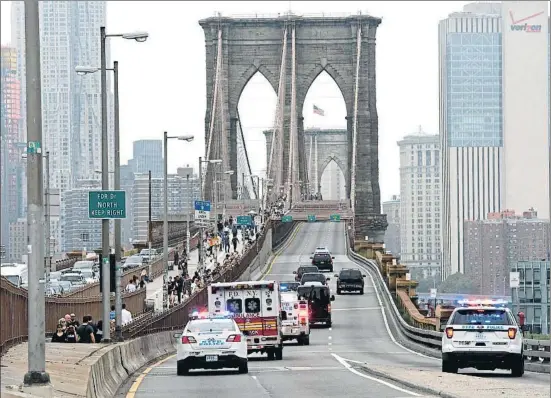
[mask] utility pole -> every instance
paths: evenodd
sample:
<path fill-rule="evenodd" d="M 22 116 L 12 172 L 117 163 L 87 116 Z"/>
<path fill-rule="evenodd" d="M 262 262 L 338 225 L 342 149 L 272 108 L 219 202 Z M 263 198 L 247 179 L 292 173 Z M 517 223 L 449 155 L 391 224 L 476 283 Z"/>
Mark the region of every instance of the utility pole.
<path fill-rule="evenodd" d="M 27 196 L 28 208 L 27 213 L 28 235 L 28 301 L 28 371 L 24 377 L 24 384 L 37 386 L 50 384 L 50 377 L 46 371 L 45 346 L 45 329 L 44 256 L 44 220 L 43 215 L 44 207 L 42 148 L 42 120 L 40 54 L 39 5 L 38 0 L 25 0 L 24 4 L 25 18 L 25 52 L 26 74 L 27 128 Z"/>
<path fill-rule="evenodd" d="M 163 142 L 164 156 L 164 168 L 163 191 L 164 198 L 163 231 L 163 309 L 165 312 L 168 308 L 168 280 L 169 276 L 168 267 L 168 166 L 167 157 L 168 153 L 167 148 L 168 138 L 168 134 L 165 130 Z"/>
<path fill-rule="evenodd" d="M 199 261 L 198 268 L 200 270 L 202 270 L 204 262 L 203 258 L 204 254 L 204 230 L 202 226 L 201 225 L 200 231 L 199 248 L 198 263 Z M 203 165 L 202 157 L 199 157 L 199 169 L 198 173 L 199 183 L 199 200 L 201 201 L 203 200 L 202 177 L 202 163 Z"/>
<path fill-rule="evenodd" d="M 50 278 L 50 274 L 52 270 L 51 253 L 51 223 L 50 190 L 50 158 L 48 150 L 45 155 L 46 161 L 46 176 L 45 183 L 46 181 L 45 194 L 45 222 L 46 244 L 46 251 L 45 255 L 46 259 L 46 281 L 49 282 Z"/>
<path fill-rule="evenodd" d="M 121 256 L 121 219 L 115 219 L 115 276 L 115 335 L 116 341 L 123 341 L 122 328 L 122 298 L 121 285 L 122 281 Z M 115 149 L 114 154 L 114 188 L 117 192 L 121 189 L 120 182 L 120 126 L 118 70 L 118 61 L 114 61 L 113 65 L 114 79 L 114 145 Z"/>
<path fill-rule="evenodd" d="M 149 194 L 148 203 L 148 251 L 150 258 L 151 256 L 152 244 L 152 174 L 150 169 L 148 172 L 148 180 L 149 184 L 148 189 L 149 189 L 148 196 Z M 148 276 L 152 275 L 151 274 L 151 262 L 150 260 L 148 270 L 149 268 Z"/>
<path fill-rule="evenodd" d="M 109 190 L 109 169 L 108 146 L 107 93 L 107 76 L 106 53 L 106 35 L 105 26 L 100 28 L 101 81 L 101 119 L 102 137 L 101 146 L 102 156 L 101 160 L 102 174 L 102 190 L 105 191 Z M 103 264 L 101 264 L 103 277 L 102 286 L 102 311 L 104 328 L 102 342 L 106 343 L 110 343 L 110 328 L 106 326 L 110 325 L 110 267 L 109 258 L 110 250 L 109 227 L 109 219 L 102 219 L 102 260 Z"/>
<path fill-rule="evenodd" d="M 187 176 L 187 187 L 188 193 L 190 197 L 190 207 L 188 211 L 186 227 L 186 252 L 189 259 L 190 253 L 190 220 L 191 216 L 192 202 L 193 198 L 192 191 L 190 188 L 190 177 L 188 173 Z"/>

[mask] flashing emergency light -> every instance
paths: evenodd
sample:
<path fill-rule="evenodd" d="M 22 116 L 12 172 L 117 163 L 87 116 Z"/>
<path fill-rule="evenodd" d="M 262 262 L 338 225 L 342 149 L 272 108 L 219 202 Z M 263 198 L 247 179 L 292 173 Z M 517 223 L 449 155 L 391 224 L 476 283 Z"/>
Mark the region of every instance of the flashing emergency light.
<path fill-rule="evenodd" d="M 255 283 L 242 283 L 229 285 L 225 286 L 215 285 L 211 285 L 211 292 L 214 294 L 221 290 L 227 289 L 230 290 L 252 290 L 264 288 L 268 288 L 271 292 L 274 290 L 274 282 L 257 282 Z"/>
<path fill-rule="evenodd" d="M 460 306 L 467 307 L 504 307 L 509 303 L 505 300 L 501 299 L 477 299 L 473 300 L 465 299 L 463 300 L 459 300 L 458 303 Z"/>

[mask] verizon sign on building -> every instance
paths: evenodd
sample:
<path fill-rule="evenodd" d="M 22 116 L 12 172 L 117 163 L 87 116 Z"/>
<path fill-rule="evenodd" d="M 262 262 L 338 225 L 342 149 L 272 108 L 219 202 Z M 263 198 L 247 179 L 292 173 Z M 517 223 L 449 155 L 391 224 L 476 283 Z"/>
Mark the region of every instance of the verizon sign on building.
<path fill-rule="evenodd" d="M 502 5 L 503 93 L 503 148 L 504 152 L 503 171 L 503 209 L 514 209 L 519 212 L 534 207 L 541 218 L 549 218 L 548 171 L 549 147 L 548 143 L 549 125 L 549 10 L 549 3 L 545 1 L 504 1 Z"/>

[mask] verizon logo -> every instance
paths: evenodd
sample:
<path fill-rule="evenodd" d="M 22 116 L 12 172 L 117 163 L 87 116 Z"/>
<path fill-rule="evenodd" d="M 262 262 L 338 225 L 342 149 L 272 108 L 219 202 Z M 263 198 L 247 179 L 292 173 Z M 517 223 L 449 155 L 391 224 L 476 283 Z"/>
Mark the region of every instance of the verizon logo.
<path fill-rule="evenodd" d="M 541 32 L 542 28 L 542 24 L 532 24 L 527 22 L 545 13 L 544 11 L 539 12 L 529 16 L 518 19 L 515 18 L 511 10 L 509 13 L 511 20 L 511 31 L 522 31 L 532 33 L 537 33 Z"/>

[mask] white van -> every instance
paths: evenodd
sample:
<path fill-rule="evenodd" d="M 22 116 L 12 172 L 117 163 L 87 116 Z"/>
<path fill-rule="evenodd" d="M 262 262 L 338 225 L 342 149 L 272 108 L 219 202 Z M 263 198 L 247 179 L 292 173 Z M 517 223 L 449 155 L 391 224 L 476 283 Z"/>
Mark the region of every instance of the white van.
<path fill-rule="evenodd" d="M 8 263 L 3 263 L 0 268 L 0 275 L 16 286 L 19 287 L 27 287 L 28 283 L 28 268 L 26 264 Z"/>

